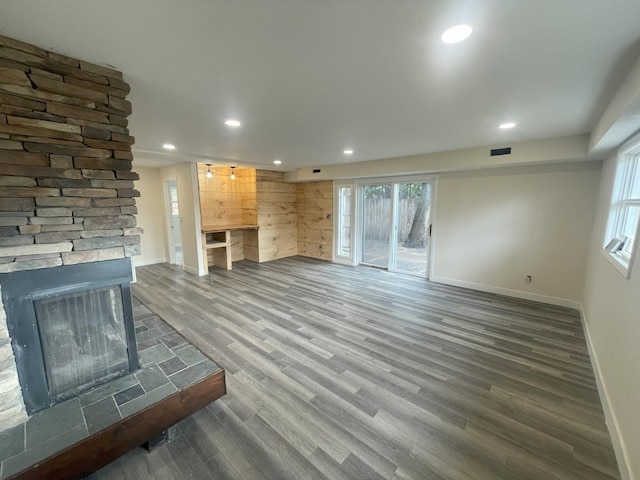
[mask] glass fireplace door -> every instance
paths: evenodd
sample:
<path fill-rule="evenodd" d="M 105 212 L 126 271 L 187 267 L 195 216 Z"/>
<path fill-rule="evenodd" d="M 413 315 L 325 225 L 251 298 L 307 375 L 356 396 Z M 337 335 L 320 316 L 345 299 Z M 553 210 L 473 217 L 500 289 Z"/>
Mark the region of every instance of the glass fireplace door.
<path fill-rule="evenodd" d="M 58 402 L 129 371 L 129 359 L 121 290 L 119 285 L 41 299 L 34 302 L 49 390 L 52 402 Z"/>

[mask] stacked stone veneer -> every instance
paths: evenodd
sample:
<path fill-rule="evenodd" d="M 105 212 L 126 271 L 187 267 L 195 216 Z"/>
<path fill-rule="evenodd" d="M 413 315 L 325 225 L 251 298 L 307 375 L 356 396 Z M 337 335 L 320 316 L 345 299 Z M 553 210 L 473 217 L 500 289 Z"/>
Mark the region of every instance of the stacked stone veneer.
<path fill-rule="evenodd" d="M 0 273 L 119 258 L 139 254 L 140 232 L 136 227 L 136 210 L 134 197 L 140 195 L 132 186 L 138 175 L 132 172 L 131 144 L 135 141 L 129 134 L 126 117 L 131 113 L 131 105 L 125 98 L 130 90 L 121 73 L 107 68 L 76 60 L 0 36 Z"/>
<path fill-rule="evenodd" d="M 131 112 L 131 104 L 125 99 L 130 89 L 120 72 L 44 50 L 0 35 L 0 273 L 35 269 L 129 257 L 140 253 L 140 229 L 136 228 L 136 214 L 134 181 L 140 177 L 132 171 L 131 146 L 135 140 L 129 134 L 127 117 Z M 14 368 L 12 354 L 7 348 L 9 334 L 0 311 L 0 385 L 11 376 Z M 14 403 L 4 392 L 0 397 L 0 418 L 6 417 L 22 403 L 22 397 Z"/>
<path fill-rule="evenodd" d="M 23 400 L 21 388 L 18 377 L 12 348 L 7 328 L 6 315 L 0 296 L 0 432 L 24 422 L 27 417 L 26 411 Z"/>

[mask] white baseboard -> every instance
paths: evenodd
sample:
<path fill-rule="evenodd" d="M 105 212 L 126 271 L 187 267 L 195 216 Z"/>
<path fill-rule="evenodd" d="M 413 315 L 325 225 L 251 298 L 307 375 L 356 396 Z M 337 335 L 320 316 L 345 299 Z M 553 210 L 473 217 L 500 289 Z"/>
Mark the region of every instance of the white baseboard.
<path fill-rule="evenodd" d="M 498 287 L 439 276 L 432 276 L 429 280 L 433 282 L 491 293 L 545 303 L 580 310 L 581 306 L 580 302 L 573 300 L 528 292 Z"/>
<path fill-rule="evenodd" d="M 633 480 L 636 478 L 633 474 L 629 457 L 623 438 L 620 431 L 619 424 L 611 403 L 605 381 L 600 368 L 597 355 L 593 344 L 591 338 L 585 314 L 581 306 L 579 308 L 588 351 L 592 365 L 594 370 L 594 374 L 606 422 L 612 442 L 621 477 L 622 480 Z"/>
<path fill-rule="evenodd" d="M 167 259 L 163 257 L 163 258 L 148 259 L 137 261 L 137 257 L 133 257 L 134 259 L 134 266 L 137 267 L 161 263 L 166 263 Z"/>
<path fill-rule="evenodd" d="M 186 265 L 183 265 L 183 270 L 184 270 L 189 273 L 193 274 L 197 276 L 201 276 L 205 273 L 203 271 L 202 273 L 197 269 L 193 268 Z"/>
<path fill-rule="evenodd" d="M 146 260 L 139 262 L 135 262 L 135 267 L 140 267 L 148 265 L 156 264 L 161 263 L 169 263 L 169 260 L 166 258 L 158 258 L 154 259 Z M 197 269 L 184 265 L 181 267 L 186 271 L 195 275 L 200 276 L 204 275 L 204 271 L 200 271 Z M 178 266 L 180 265 L 175 265 Z"/>

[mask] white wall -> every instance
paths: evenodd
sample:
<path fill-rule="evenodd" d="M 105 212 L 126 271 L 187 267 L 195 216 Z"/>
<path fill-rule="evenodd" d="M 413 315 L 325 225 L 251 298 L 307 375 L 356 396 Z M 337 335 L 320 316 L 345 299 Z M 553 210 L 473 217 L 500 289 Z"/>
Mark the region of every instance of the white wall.
<path fill-rule="evenodd" d="M 160 173 L 160 183 L 158 188 L 163 192 L 165 180 L 176 179 L 177 184 L 183 249 L 184 269 L 197 275 L 203 274 L 203 259 L 201 244 L 201 227 L 198 195 L 196 163 L 180 163 L 159 169 Z M 169 253 L 167 249 L 165 257 L 169 258 Z M 166 234 L 166 226 L 162 224 L 164 229 Z M 165 249 L 168 247 L 165 241 Z"/>
<path fill-rule="evenodd" d="M 377 177 L 418 174 L 431 174 L 445 172 L 474 170 L 515 166 L 545 165 L 551 163 L 587 160 L 587 149 L 589 138 L 586 134 L 574 136 L 524 142 L 508 142 L 496 145 L 466 149 L 368 161 L 318 166 L 320 170 L 314 174 L 315 166 L 285 173 L 285 181 L 295 182 Z M 490 156 L 490 148 L 512 147 L 512 153 L 508 155 Z"/>
<path fill-rule="evenodd" d="M 136 182 L 136 188 L 141 192 L 141 196 L 137 199 L 136 204 L 138 209 L 137 224 L 144 229 L 144 233 L 141 237 L 141 243 L 142 255 L 134 257 L 134 265 L 138 266 L 166 262 L 166 255 L 164 221 L 164 199 L 159 169 L 135 166 L 135 171 L 140 175 L 140 179 Z"/>
<path fill-rule="evenodd" d="M 584 318 L 597 377 L 600 381 L 605 412 L 614 443 L 617 448 L 618 460 L 624 459 L 627 465 L 622 465 L 623 478 L 636 479 L 640 473 L 640 267 L 637 255 L 629 279 L 625 279 L 604 257 L 601 252 L 605 233 L 608 212 L 615 174 L 615 160 L 611 159 L 604 164 L 590 249 L 588 256 L 583 297 Z"/>
<path fill-rule="evenodd" d="M 435 281 L 569 306 L 577 307 L 582 297 L 584 272 L 591 233 L 601 166 L 600 162 L 548 166 L 526 167 L 444 174 L 439 178 L 436 217 L 434 225 L 434 264 L 431 279 Z M 524 283 L 525 275 L 532 275 L 532 283 Z"/>

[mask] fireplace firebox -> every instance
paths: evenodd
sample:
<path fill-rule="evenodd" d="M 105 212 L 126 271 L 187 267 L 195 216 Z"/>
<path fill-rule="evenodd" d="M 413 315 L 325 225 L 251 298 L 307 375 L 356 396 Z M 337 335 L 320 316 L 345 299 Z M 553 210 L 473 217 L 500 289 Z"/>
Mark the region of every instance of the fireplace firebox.
<path fill-rule="evenodd" d="M 2 296 L 25 405 L 30 415 L 91 388 L 137 369 L 138 361 L 134 329 L 130 285 L 132 279 L 130 259 L 119 259 L 86 264 L 70 265 L 47 269 L 22 271 L 0 275 Z"/>

